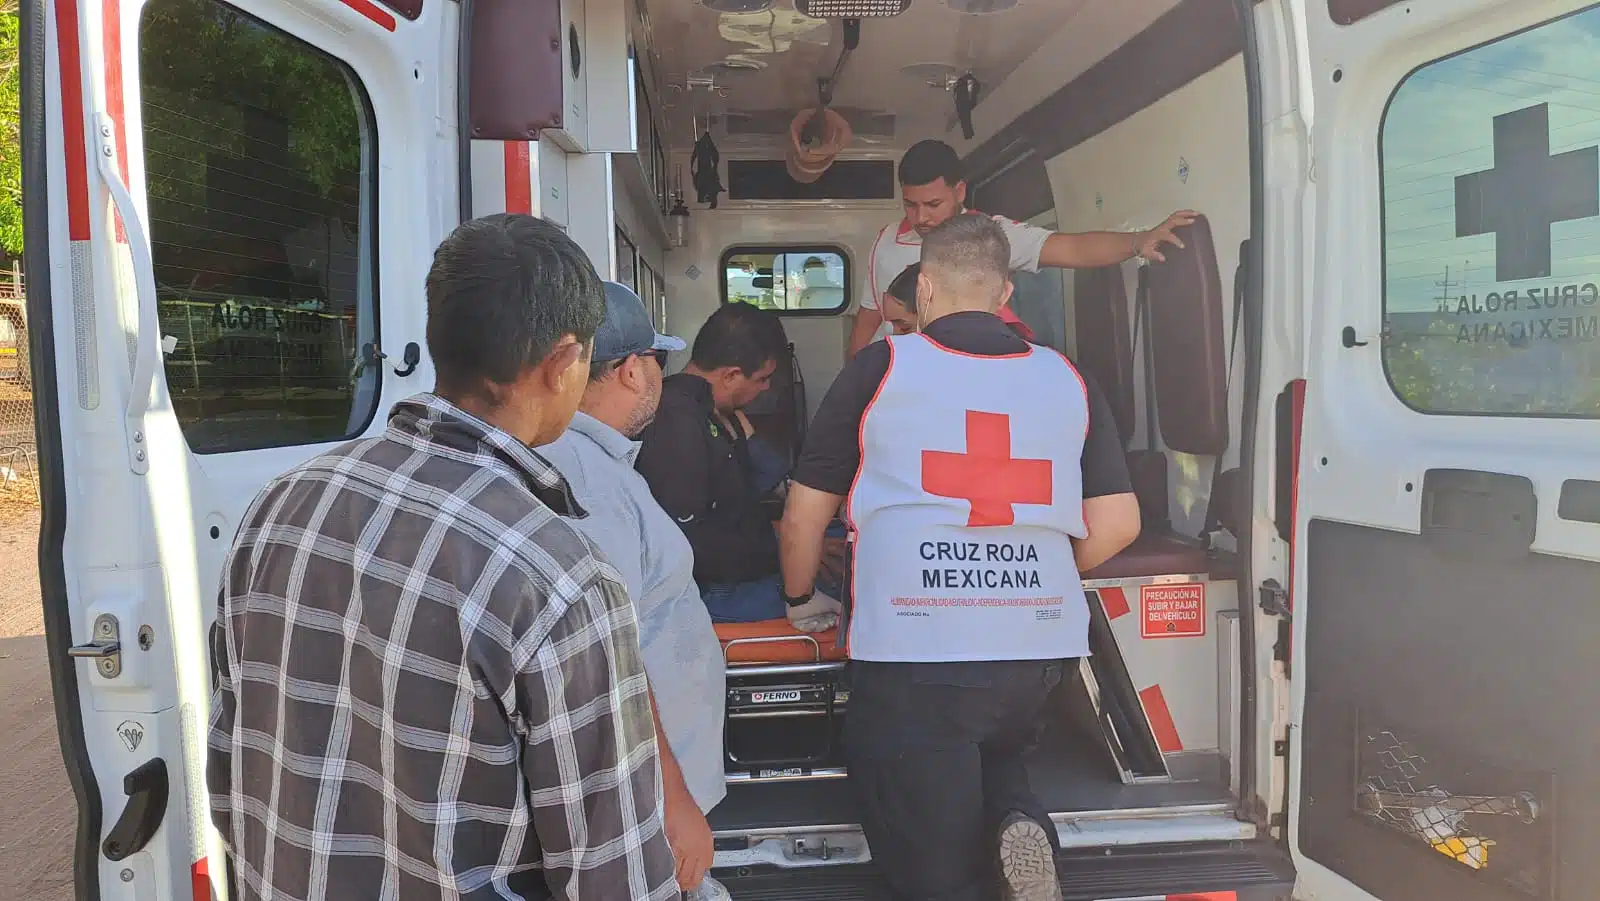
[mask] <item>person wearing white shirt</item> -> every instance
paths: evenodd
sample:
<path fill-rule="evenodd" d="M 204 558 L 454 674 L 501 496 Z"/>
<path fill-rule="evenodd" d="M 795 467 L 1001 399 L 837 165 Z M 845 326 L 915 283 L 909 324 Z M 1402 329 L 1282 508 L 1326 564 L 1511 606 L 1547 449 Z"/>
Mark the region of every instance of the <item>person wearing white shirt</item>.
<path fill-rule="evenodd" d="M 894 278 L 920 259 L 922 237 L 957 214 L 978 212 L 967 207 L 967 189 L 961 159 L 951 146 L 939 140 L 923 140 L 906 151 L 897 167 L 905 214 L 902 220 L 883 227 L 873 245 L 846 357 L 851 357 L 873 340 L 890 333 L 881 310 L 881 298 Z M 1036 271 L 1041 268 L 1096 268 L 1118 264 L 1135 257 L 1162 262 L 1162 245 L 1184 246 L 1172 231 L 1193 221 L 1196 213 L 1181 209 L 1152 230 L 1139 232 L 1093 232 L 1066 234 L 996 216 L 1011 246 L 1011 270 Z M 1022 325 L 1008 303 L 998 313 L 1007 324 Z"/>

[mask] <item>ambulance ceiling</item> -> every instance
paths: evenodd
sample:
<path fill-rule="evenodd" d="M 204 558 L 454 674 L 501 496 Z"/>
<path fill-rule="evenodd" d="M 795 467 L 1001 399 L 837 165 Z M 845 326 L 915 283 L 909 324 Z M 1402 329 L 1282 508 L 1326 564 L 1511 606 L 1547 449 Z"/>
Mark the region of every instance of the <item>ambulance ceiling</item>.
<path fill-rule="evenodd" d="M 1128 34 L 1113 26 L 1117 17 L 1134 15 L 1147 22 L 1176 4 L 1175 0 L 914 0 L 907 11 L 894 17 L 863 19 L 860 47 L 850 59 L 832 101 L 847 112 L 861 138 L 885 140 L 889 130 L 898 144 L 944 131 L 954 123 L 952 94 L 931 84 L 972 70 L 982 85 L 981 103 L 1024 61 L 1064 28 L 1085 31 L 1072 45 L 1091 49 L 1084 59 L 1062 59 L 1061 84 L 1116 48 L 1095 42 L 1095 32 Z M 654 47 L 659 55 L 674 143 L 681 143 L 688 110 L 702 117 L 708 113 L 759 124 L 752 130 L 770 133 L 783 129 L 797 110 L 816 104 L 817 79 L 830 73 L 842 46 L 842 24 L 801 16 L 792 0 L 643 0 L 651 26 Z M 695 76 L 711 75 L 722 92 L 689 91 L 690 102 L 678 88 Z"/>

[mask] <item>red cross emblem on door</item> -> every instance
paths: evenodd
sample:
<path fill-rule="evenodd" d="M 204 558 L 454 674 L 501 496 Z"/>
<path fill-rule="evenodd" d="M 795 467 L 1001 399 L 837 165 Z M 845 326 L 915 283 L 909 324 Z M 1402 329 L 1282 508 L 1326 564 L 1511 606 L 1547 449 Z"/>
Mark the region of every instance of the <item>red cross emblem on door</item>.
<path fill-rule="evenodd" d="M 922 488 L 926 492 L 937 496 L 969 500 L 971 507 L 967 523 L 969 527 L 1009 526 L 1015 523 L 1014 504 L 1049 505 L 1053 499 L 1053 474 L 1051 460 L 1011 458 L 1010 415 L 968 410 L 966 414 L 966 453 L 924 450 L 922 454 Z"/>

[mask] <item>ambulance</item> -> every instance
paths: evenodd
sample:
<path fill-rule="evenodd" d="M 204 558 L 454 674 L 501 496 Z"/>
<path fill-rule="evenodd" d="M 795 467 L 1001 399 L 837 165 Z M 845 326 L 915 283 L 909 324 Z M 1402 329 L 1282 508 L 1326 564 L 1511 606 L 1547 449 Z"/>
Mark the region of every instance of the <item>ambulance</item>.
<path fill-rule="evenodd" d="M 841 366 L 879 232 L 903 218 L 894 164 L 911 143 L 937 137 L 962 154 L 970 209 L 1067 232 L 1150 229 L 1177 208 L 1201 214 L 1164 263 L 1016 273 L 1015 311 L 1039 341 L 1064 351 L 1109 395 L 1142 503 L 1144 534 L 1086 580 L 1093 650 L 1053 700 L 1029 768 L 1058 828 L 1065 898 L 1248 901 L 1581 901 L 1600 886 L 1600 451 L 1600 6 L 1568 0 L 21 0 L 23 149 L 32 355 L 43 501 L 41 576 L 61 748 L 78 806 L 74 879 L 79 900 L 226 898 L 230 888 L 202 777 L 211 678 L 205 634 L 216 614 L 220 564 L 248 503 L 270 477 L 343 441 L 380 431 L 394 402 L 432 387 L 421 290 L 433 247 L 463 218 L 514 210 L 559 222 L 607 276 L 637 287 L 662 330 L 687 337 L 722 303 L 756 303 L 780 314 L 793 352 L 753 420 L 789 454 Z M 838 639 L 765 622 L 726 630 L 728 798 L 712 812 L 718 875 L 739 901 L 888 898 L 859 828 L 837 739 L 849 711 L 849 667 Z"/>

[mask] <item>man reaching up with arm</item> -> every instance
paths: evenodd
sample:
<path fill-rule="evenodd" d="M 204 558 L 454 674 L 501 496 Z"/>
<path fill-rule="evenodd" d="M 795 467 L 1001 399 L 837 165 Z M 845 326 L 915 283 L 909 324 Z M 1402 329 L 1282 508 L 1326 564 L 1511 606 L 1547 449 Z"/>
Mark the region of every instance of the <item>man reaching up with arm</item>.
<path fill-rule="evenodd" d="M 927 139 L 908 148 L 897 168 L 905 214 L 902 220 L 884 227 L 873 245 L 859 308 L 846 354 L 852 357 L 883 332 L 885 317 L 880 300 L 894 279 L 909 265 L 918 261 L 923 237 L 958 214 L 976 212 L 966 206 L 968 188 L 959 156 L 949 144 Z M 1191 223 L 1196 215 L 1190 210 L 1174 212 L 1160 225 L 1145 232 L 1096 232 L 1064 234 L 997 216 L 992 217 L 1006 233 L 1009 246 L 1009 270 L 1036 271 L 1040 268 L 1095 268 L 1114 265 L 1138 256 L 1160 262 L 1162 245 L 1183 246 L 1172 230 Z M 1021 327 L 1025 337 L 1032 337 L 1006 302 L 995 312 L 1002 320 Z"/>

